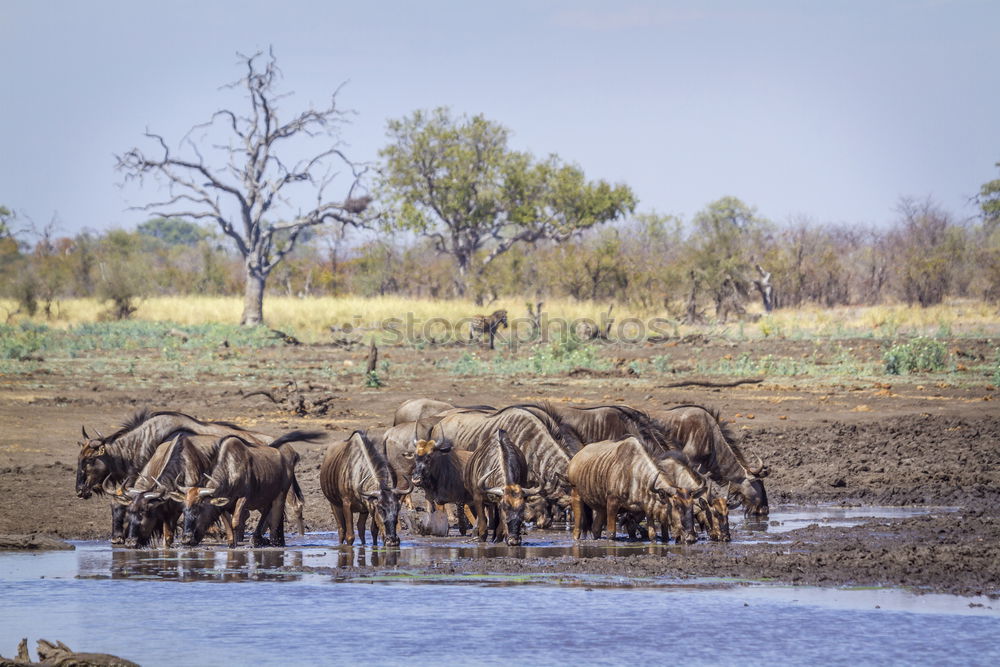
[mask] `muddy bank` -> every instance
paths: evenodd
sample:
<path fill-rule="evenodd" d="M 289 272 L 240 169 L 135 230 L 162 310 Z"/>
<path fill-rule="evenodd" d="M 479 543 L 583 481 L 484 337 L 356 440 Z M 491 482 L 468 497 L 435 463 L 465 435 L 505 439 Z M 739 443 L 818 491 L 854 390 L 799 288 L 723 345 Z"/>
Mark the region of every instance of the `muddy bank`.
<path fill-rule="evenodd" d="M 924 593 L 1000 596 L 1000 516 L 975 511 L 898 520 L 872 520 L 850 528 L 815 526 L 763 537 L 768 541 L 739 544 L 701 543 L 652 555 L 631 547 L 632 555 L 581 558 L 570 555 L 548 558 L 521 558 L 505 556 L 444 561 L 416 570 L 413 574 L 440 577 L 499 574 L 528 574 L 557 575 L 561 578 L 590 575 L 616 577 L 616 585 L 642 585 L 655 578 L 730 578 L 801 585 L 901 587 Z M 357 567 L 311 568 L 311 572 L 329 574 L 345 581 L 385 575 L 385 568 Z"/>
<path fill-rule="evenodd" d="M 40 550 L 72 550 L 76 548 L 72 545 L 57 538 L 36 534 L 23 535 L 9 534 L 0 534 L 0 551 L 9 550 L 42 551 Z"/>
<path fill-rule="evenodd" d="M 829 502 L 887 506 L 919 505 L 956 506 L 977 509 L 1000 508 L 1000 424 L 1000 419 L 987 414 L 984 407 L 982 416 L 970 417 L 933 416 L 928 414 L 891 418 L 883 421 L 856 423 L 834 420 L 818 427 L 766 427 L 745 431 L 744 448 L 765 457 L 772 472 L 767 484 L 770 502 L 805 504 Z"/>

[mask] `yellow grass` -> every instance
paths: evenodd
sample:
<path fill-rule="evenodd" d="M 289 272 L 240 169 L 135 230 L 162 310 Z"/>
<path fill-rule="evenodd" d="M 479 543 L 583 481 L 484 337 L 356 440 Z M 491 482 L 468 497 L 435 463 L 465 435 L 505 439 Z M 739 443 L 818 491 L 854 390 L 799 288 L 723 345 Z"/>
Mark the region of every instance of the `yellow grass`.
<path fill-rule="evenodd" d="M 1000 317 L 995 306 L 973 300 L 956 300 L 925 309 L 903 305 L 858 306 L 827 309 L 811 306 L 795 310 L 779 310 L 758 320 L 705 325 L 700 327 L 661 325 L 659 329 L 684 334 L 698 332 L 748 338 L 858 335 L 891 338 L 899 334 L 924 335 L 1000 334 Z M 410 319 L 419 324 L 438 317 L 454 326 L 470 316 L 502 308 L 508 310 L 510 318 L 527 318 L 526 298 L 504 298 L 485 307 L 477 307 L 471 301 L 414 299 L 393 296 L 371 298 L 349 297 L 326 297 L 304 298 L 267 296 L 263 305 L 267 326 L 292 333 L 309 342 L 329 340 L 331 326 L 367 330 L 376 329 L 391 318 Z M 235 297 L 179 296 L 146 298 L 141 301 L 134 319 L 189 324 L 213 322 L 238 323 L 242 308 L 242 298 Z M 58 327 L 99 320 L 107 306 L 94 299 L 68 299 L 57 302 L 50 320 L 39 314 L 32 321 Z M 556 299 L 545 301 L 544 312 L 549 320 L 561 319 L 570 322 L 585 319 L 600 322 L 609 304 Z M 667 312 L 644 312 L 616 304 L 612 314 L 617 324 L 630 317 L 647 323 L 654 316 L 675 321 Z M 13 301 L 0 299 L 0 317 L 17 309 Z"/>

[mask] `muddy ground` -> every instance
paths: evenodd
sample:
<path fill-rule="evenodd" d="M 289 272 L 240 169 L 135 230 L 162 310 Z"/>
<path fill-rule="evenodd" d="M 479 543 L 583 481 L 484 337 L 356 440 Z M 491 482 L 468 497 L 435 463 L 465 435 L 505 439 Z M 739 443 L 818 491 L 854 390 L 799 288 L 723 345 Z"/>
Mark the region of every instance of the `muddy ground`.
<path fill-rule="evenodd" d="M 869 339 L 858 341 L 675 342 L 653 346 L 605 349 L 602 354 L 620 361 L 614 370 L 597 373 L 582 371 L 539 377 L 461 376 L 447 368 L 464 350 L 457 347 L 384 349 L 381 358 L 391 362 L 380 389 L 364 387 L 359 370 L 364 364 L 365 350 L 321 345 L 244 350 L 195 351 L 164 359 L 158 350 L 95 353 L 74 358 L 37 361 L 0 375 L 0 534 L 44 534 L 69 539 L 108 539 L 110 510 L 103 499 L 79 500 L 74 495 L 74 471 L 81 425 L 108 433 L 139 407 L 181 410 L 205 419 L 224 419 L 276 435 L 294 428 L 320 428 L 339 440 L 356 428 L 379 429 L 391 424 L 394 408 L 407 397 L 428 396 L 456 402 L 502 405 L 529 400 L 571 401 L 575 404 L 624 403 L 648 410 L 691 402 L 717 408 L 744 435 L 744 448 L 765 458 L 772 473 L 766 482 L 771 504 L 909 505 L 958 508 L 900 521 L 873 519 L 853 528 L 814 526 L 782 534 L 781 542 L 698 544 L 670 557 L 643 555 L 580 559 L 475 559 L 445 565 L 456 572 L 547 572 L 617 574 L 624 576 L 723 576 L 830 585 L 903 585 L 926 591 L 998 594 L 1000 590 L 1000 416 L 989 375 L 962 371 L 934 377 L 778 376 L 732 387 L 673 386 L 687 381 L 734 382 L 739 376 L 693 376 L 697 364 L 747 353 L 823 363 L 825 357 L 842 361 L 846 353 L 863 363 L 879 356 L 884 344 Z M 302 455 L 298 474 L 307 499 L 306 522 L 310 531 L 335 528 L 317 479 L 324 445 L 297 447 Z M 633 375 L 625 362 L 664 354 L 675 360 L 673 373 Z M 994 342 L 961 340 L 951 347 L 963 357 L 993 355 Z"/>

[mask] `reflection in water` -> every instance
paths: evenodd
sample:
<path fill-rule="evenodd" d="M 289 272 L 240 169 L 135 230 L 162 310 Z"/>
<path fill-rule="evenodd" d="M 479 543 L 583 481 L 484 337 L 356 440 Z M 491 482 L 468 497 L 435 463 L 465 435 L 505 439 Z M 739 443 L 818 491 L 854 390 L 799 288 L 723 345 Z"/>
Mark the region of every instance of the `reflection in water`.
<path fill-rule="evenodd" d="M 299 581 L 305 574 L 335 568 L 386 568 L 417 569 L 464 559 L 501 557 L 517 559 L 570 557 L 575 559 L 646 554 L 654 556 L 683 555 L 689 547 L 657 542 L 638 542 L 595 540 L 575 541 L 564 530 L 530 531 L 522 545 L 513 547 L 454 536 L 444 538 L 409 536 L 399 548 L 339 545 L 335 533 L 316 533 L 305 536 L 285 549 L 233 549 L 217 548 L 137 550 L 101 548 L 81 550 L 78 576 L 85 578 L 145 579 L 230 582 L 255 581 Z M 780 533 L 814 523 L 829 525 L 855 525 L 871 517 L 906 517 L 929 512 L 923 508 L 839 508 L 835 507 L 789 508 L 775 508 L 768 520 L 744 520 L 742 516 L 734 519 L 734 542 L 751 542 L 762 538 L 761 532 Z M 726 548 L 709 544 L 703 548 Z"/>
<path fill-rule="evenodd" d="M 98 558 L 89 558 L 81 563 L 80 578 L 100 577 L 106 573 L 113 579 L 154 579 L 180 581 L 206 581 L 229 582 L 252 581 L 295 581 L 302 577 L 297 571 L 303 566 L 302 551 L 258 550 L 233 550 L 219 551 L 186 549 L 180 550 L 169 549 L 147 550 L 114 549 L 110 553 L 110 563 L 104 563 Z"/>

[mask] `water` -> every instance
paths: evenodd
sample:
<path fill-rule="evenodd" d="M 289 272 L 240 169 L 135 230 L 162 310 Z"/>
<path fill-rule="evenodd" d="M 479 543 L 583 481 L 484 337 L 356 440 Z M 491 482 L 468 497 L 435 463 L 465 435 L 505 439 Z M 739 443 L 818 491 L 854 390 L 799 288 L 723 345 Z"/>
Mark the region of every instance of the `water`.
<path fill-rule="evenodd" d="M 331 534 L 307 535 L 287 549 L 198 549 L 133 551 L 111 548 L 105 543 L 79 543 L 73 552 L 0 553 L 0 653 L 11 656 L 20 637 L 58 639 L 77 649 L 116 653 L 147 665 L 200 664 L 501 664 L 601 664 L 683 662 L 691 664 L 886 664 L 997 664 L 1000 660 L 1000 604 L 990 600 L 941 595 L 915 595 L 899 590 L 856 590 L 789 587 L 706 580 L 643 580 L 639 586 L 623 587 L 608 577 L 520 575 L 471 575 L 408 576 L 404 569 L 475 556 L 599 555 L 652 549 L 667 554 L 679 547 L 597 543 L 576 544 L 558 532 L 531 535 L 522 548 L 467 543 L 458 537 L 409 539 L 397 550 L 337 546 Z M 819 517 L 814 507 L 809 522 L 850 521 L 877 515 L 877 507 Z M 386 567 L 384 575 L 371 580 L 348 576 L 352 565 Z M 795 510 L 773 514 L 769 532 L 798 521 Z M 760 535 L 744 529 L 736 537 L 751 541 Z"/>

